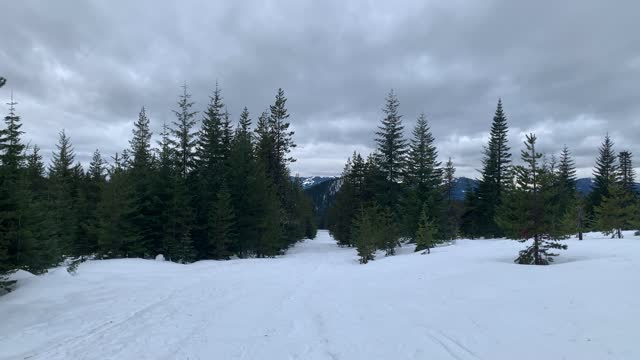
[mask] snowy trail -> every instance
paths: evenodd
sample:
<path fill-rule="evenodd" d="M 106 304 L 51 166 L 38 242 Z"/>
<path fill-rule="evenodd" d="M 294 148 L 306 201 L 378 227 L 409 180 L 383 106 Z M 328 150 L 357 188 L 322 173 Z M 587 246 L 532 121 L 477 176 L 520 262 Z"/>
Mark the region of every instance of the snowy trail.
<path fill-rule="evenodd" d="M 640 268 L 640 239 L 608 240 L 594 236 L 582 242 L 571 240 L 560 264 L 548 267 L 518 266 L 510 262 L 522 245 L 512 241 L 460 241 L 454 246 L 436 249 L 428 257 L 412 253 L 410 248 L 401 248 L 397 257 L 380 258 L 365 266 L 357 264 L 355 250 L 337 247 L 327 232 L 320 232 L 317 239 L 299 244 L 281 258 L 199 262 L 188 265 L 133 259 L 89 262 L 81 265 L 77 276 L 69 276 L 64 269 L 57 269 L 42 277 L 26 277 L 15 292 L 0 298 L 0 359 L 374 359 L 536 359 L 543 355 L 550 359 L 640 359 L 636 343 L 637 325 L 640 321 L 640 293 L 637 284 Z"/>

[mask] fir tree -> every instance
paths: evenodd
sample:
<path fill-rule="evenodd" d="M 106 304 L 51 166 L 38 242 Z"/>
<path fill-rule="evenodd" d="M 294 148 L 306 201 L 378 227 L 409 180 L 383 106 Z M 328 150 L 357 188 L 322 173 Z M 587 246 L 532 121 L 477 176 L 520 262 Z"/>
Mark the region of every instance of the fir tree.
<path fill-rule="evenodd" d="M 423 209 L 421 215 L 417 231 L 415 236 L 416 238 L 416 245 L 415 252 L 424 251 L 423 254 L 425 253 L 430 254 L 430 249 L 435 246 L 435 228 L 428 216 L 426 209 Z"/>
<path fill-rule="evenodd" d="M 258 235 L 256 239 L 255 250 L 256 257 L 272 257 L 278 255 L 283 246 L 282 241 L 283 232 L 281 222 L 282 215 L 279 201 L 275 187 L 271 179 L 268 175 L 265 164 L 258 158 L 256 169 L 256 174 L 254 186 L 256 196 L 255 201 L 257 231 Z"/>
<path fill-rule="evenodd" d="M 255 192 L 256 174 L 256 160 L 254 156 L 254 146 L 250 130 L 251 122 L 249 112 L 245 106 L 240 118 L 231 147 L 228 170 L 228 185 L 232 203 L 236 210 L 236 240 L 232 247 L 233 251 L 243 258 L 255 249 L 255 240 L 257 236 L 257 214 L 259 213 L 257 196 Z"/>
<path fill-rule="evenodd" d="M 594 176 L 594 186 L 589 198 L 589 213 L 593 215 L 595 207 L 599 207 L 602 198 L 609 195 L 609 188 L 615 183 L 616 167 L 616 157 L 613 148 L 614 144 L 608 134 L 607 134 L 599 149 L 599 153 L 593 174 Z"/>
<path fill-rule="evenodd" d="M 366 164 L 362 156 L 358 153 L 354 152 L 351 158 L 348 159 L 342 174 L 341 180 L 342 184 L 336 195 L 335 203 L 329 211 L 329 230 L 340 246 L 355 246 L 355 239 L 352 232 L 352 224 L 367 200 L 365 197 L 365 186 Z"/>
<path fill-rule="evenodd" d="M 480 229 L 483 218 L 481 212 L 477 190 L 468 186 L 465 191 L 465 195 L 463 203 L 463 209 L 460 221 L 461 223 L 460 228 L 462 235 L 463 235 L 472 239 L 476 238 L 480 233 Z"/>
<path fill-rule="evenodd" d="M 585 228 L 585 221 L 584 206 L 581 199 L 578 198 L 576 187 L 576 174 L 575 163 L 567 146 L 565 145 L 560 155 L 560 159 L 557 170 L 554 174 L 556 175 L 555 199 L 551 199 L 552 204 L 551 208 L 557 209 L 558 229 L 558 234 L 577 234 L 579 239 L 582 240 L 582 234 Z"/>
<path fill-rule="evenodd" d="M 46 231 L 47 225 L 47 213 L 46 192 L 47 180 L 45 176 L 45 167 L 37 144 L 28 156 L 24 176 L 20 187 L 22 202 L 22 241 L 20 250 L 21 256 L 16 260 L 21 268 L 35 274 L 40 274 L 46 272 L 48 268 L 56 264 L 56 258 L 55 249 L 51 247 Z"/>
<path fill-rule="evenodd" d="M 454 198 L 454 190 L 456 181 L 455 176 L 455 169 L 451 158 L 449 158 L 445 165 L 443 172 L 443 191 L 446 204 L 446 225 L 443 232 L 443 238 L 454 239 L 458 231 L 458 219 L 459 215 L 457 213 Z"/>
<path fill-rule="evenodd" d="M 24 234 L 22 219 L 24 211 L 24 194 L 21 188 L 21 176 L 24 166 L 24 151 L 25 147 L 20 140 L 22 135 L 20 118 L 15 112 L 15 103 L 13 96 L 9 104 L 9 113 L 4 119 L 5 127 L 0 132 L 0 291 L 10 288 L 11 283 L 4 279 L 5 275 L 20 266 L 20 258 Z"/>
<path fill-rule="evenodd" d="M 196 154 L 196 166 L 197 178 L 195 179 L 197 196 L 193 199 L 195 214 L 195 222 L 193 230 L 193 236 L 195 240 L 195 245 L 199 253 L 211 253 L 207 248 L 212 240 L 208 238 L 210 232 L 208 228 L 213 211 L 213 204 L 215 203 L 218 191 L 228 172 L 227 168 L 230 145 L 225 143 L 225 118 L 224 105 L 221 90 L 217 84 L 208 106 L 203 115 L 202 126 L 198 136 Z"/>
<path fill-rule="evenodd" d="M 437 150 L 434 144 L 435 140 L 427 123 L 424 113 L 418 117 L 409 148 L 406 170 L 404 178 L 404 184 L 408 189 L 405 217 L 407 224 L 406 234 L 411 238 L 415 235 L 423 208 L 427 207 L 438 223 L 443 225 L 446 221 L 444 215 L 444 207 L 441 189 L 443 178 L 441 163 L 437 161 Z"/>
<path fill-rule="evenodd" d="M 74 164 L 75 155 L 70 139 L 63 129 L 59 135 L 59 140 L 57 146 L 57 151 L 53 153 L 52 162 L 49 168 L 50 188 L 48 199 L 50 200 L 49 209 L 49 235 L 58 254 L 67 256 L 73 255 L 75 242 L 75 233 L 78 216 L 75 205 L 74 190 Z"/>
<path fill-rule="evenodd" d="M 515 261 L 520 264 L 545 265 L 549 264 L 557 254 L 549 251 L 553 249 L 567 249 L 566 245 L 560 244 L 552 233 L 555 212 L 548 212 L 546 207 L 549 203 L 549 197 L 553 190 L 552 180 L 549 175 L 549 169 L 544 167 L 541 160 L 543 155 L 536 151 L 536 135 L 530 134 L 526 136 L 525 149 L 521 153 L 521 159 L 525 165 L 516 167 L 517 186 L 510 187 L 503 203 L 499 209 L 496 220 L 510 238 L 523 242 L 533 239 L 533 243 L 526 249 L 521 251 Z"/>
<path fill-rule="evenodd" d="M 92 253 L 98 250 L 98 245 L 100 233 L 100 220 L 98 212 L 98 208 L 101 201 L 101 197 L 104 185 L 106 187 L 105 163 L 99 150 L 95 149 L 86 176 L 86 184 L 84 189 L 85 207 L 82 212 L 84 216 L 83 220 L 80 225 L 82 229 L 82 233 L 87 245 L 87 254 Z"/>
<path fill-rule="evenodd" d="M 386 101 L 386 105 L 383 111 L 385 115 L 376 133 L 375 142 L 377 146 L 376 152 L 378 165 L 383 178 L 382 182 L 383 186 L 378 192 L 380 201 L 380 205 L 391 208 L 395 212 L 399 202 L 400 194 L 400 190 L 398 184 L 400 182 L 404 169 L 407 151 L 407 145 L 403 135 L 403 128 L 401 116 L 398 112 L 399 102 L 392 89 L 387 96 Z"/>
<path fill-rule="evenodd" d="M 594 209 L 595 215 L 596 228 L 600 230 L 606 235 L 611 235 L 612 238 L 623 238 L 622 230 L 629 230 L 640 225 L 639 211 L 635 197 L 631 193 L 627 191 L 619 184 L 614 183 L 608 187 L 609 194 L 601 199 L 600 204 Z"/>
<path fill-rule="evenodd" d="M 178 170 L 178 174 L 185 180 L 192 169 L 194 165 L 194 148 L 196 144 L 195 135 L 193 131 L 196 122 L 195 119 L 196 112 L 190 111 L 193 104 L 190 100 L 191 95 L 188 93 L 186 83 L 183 87 L 183 93 L 180 97 L 178 102 L 179 110 L 173 111 L 177 119 L 173 122 L 174 128 L 171 129 L 171 132 L 174 137 L 171 141 L 175 154 L 176 166 Z"/>
<path fill-rule="evenodd" d="M 130 216 L 131 226 L 138 239 L 130 251 L 130 256 L 145 257 L 153 256 L 161 252 L 162 223 L 158 222 L 161 209 L 154 187 L 155 170 L 153 166 L 153 155 L 151 149 L 151 141 L 152 133 L 149 120 L 143 106 L 134 125 L 130 142 L 131 153 L 133 157 L 128 177 L 130 183 L 132 212 Z"/>
<path fill-rule="evenodd" d="M 354 224 L 354 234 L 355 244 L 360 263 L 365 264 L 375 259 L 376 241 L 379 235 L 376 222 L 377 218 L 377 209 L 372 207 L 367 209 L 361 208 L 358 215 L 355 219 Z"/>
<path fill-rule="evenodd" d="M 235 231 L 236 220 L 232 206 L 231 196 L 227 187 L 223 185 L 220 190 L 209 217 L 209 224 L 208 226 L 210 246 L 210 257 L 214 259 L 228 259 L 231 254 L 230 250 L 235 242 L 236 236 L 236 229 Z"/>
<path fill-rule="evenodd" d="M 109 180 L 102 188 L 99 205 L 97 209 L 98 216 L 100 220 L 99 224 L 98 239 L 98 253 L 104 258 L 128 257 L 138 255 L 131 253 L 132 248 L 136 252 L 136 244 L 138 238 L 134 231 L 129 217 L 133 210 L 133 203 L 130 195 L 131 191 L 130 183 L 125 169 L 122 165 L 122 159 L 117 152 L 113 158 L 113 163 L 108 171 Z"/>
<path fill-rule="evenodd" d="M 483 167 L 481 173 L 480 183 L 477 192 L 479 217 L 481 218 L 479 235 L 487 237 L 497 237 L 502 235 L 501 229 L 497 225 L 495 221 L 496 210 L 500 206 L 504 189 L 508 187 L 512 183 L 511 174 L 511 157 L 510 148 L 508 145 L 508 130 L 507 119 L 503 109 L 501 100 L 499 99 L 493 120 L 490 133 L 490 138 L 487 146 L 484 150 L 484 157 L 482 161 Z"/>
<path fill-rule="evenodd" d="M 283 169 L 290 163 L 295 162 L 294 158 L 289 156 L 289 154 L 296 145 L 293 140 L 294 131 L 289 130 L 290 125 L 288 121 L 289 116 L 286 106 L 287 99 L 284 94 L 283 90 L 279 88 L 276 95 L 274 105 L 270 106 L 269 128 L 274 142 L 275 161 L 276 167 Z"/>
<path fill-rule="evenodd" d="M 635 171 L 632 164 L 632 153 L 628 151 L 621 151 L 618 156 L 619 163 L 618 167 L 617 176 L 617 182 L 622 188 L 626 192 L 627 192 L 633 196 L 637 196 L 635 185 Z"/>

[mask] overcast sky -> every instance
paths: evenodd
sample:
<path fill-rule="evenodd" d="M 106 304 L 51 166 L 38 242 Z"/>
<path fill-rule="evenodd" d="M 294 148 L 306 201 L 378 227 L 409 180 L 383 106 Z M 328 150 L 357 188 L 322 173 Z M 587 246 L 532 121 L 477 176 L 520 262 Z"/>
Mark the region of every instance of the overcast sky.
<path fill-rule="evenodd" d="M 393 87 L 399 98 L 407 135 L 420 112 L 426 112 L 443 160 L 452 157 L 460 175 L 475 177 L 498 97 L 502 97 L 509 122 L 512 151 L 517 158 L 526 132 L 537 133 L 542 151 L 556 154 L 566 143 L 575 155 L 581 176 L 589 176 L 601 140 L 608 131 L 618 150 L 628 149 L 636 154 L 636 167 L 640 162 L 640 2 L 633 0 L 607 1 L 603 0 L 527 1 L 500 0 L 392 1 L 75 1 L 10 1 L 3 5 L 0 26 L 0 74 L 9 81 L 0 91 L 0 98 L 8 100 L 12 89 L 24 124 L 25 140 L 39 145 L 48 159 L 62 127 L 71 137 L 80 161 L 86 162 L 95 148 L 110 156 L 126 147 L 140 107 L 145 105 L 156 133 L 164 121 L 170 122 L 181 84 L 188 83 L 198 110 L 204 110 L 217 79 L 230 112 L 235 120 L 246 105 L 254 118 L 272 103 L 278 86 L 285 90 L 297 145 L 292 171 L 301 175 L 338 175 L 352 151 L 370 152 L 386 94 Z"/>

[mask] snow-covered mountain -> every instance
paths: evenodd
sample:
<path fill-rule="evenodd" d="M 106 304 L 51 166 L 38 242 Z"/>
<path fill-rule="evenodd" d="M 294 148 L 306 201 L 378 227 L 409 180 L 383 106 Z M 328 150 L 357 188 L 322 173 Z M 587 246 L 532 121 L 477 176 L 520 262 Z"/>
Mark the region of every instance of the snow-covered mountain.
<path fill-rule="evenodd" d="M 335 179 L 337 177 L 311 176 L 309 177 L 300 177 L 304 189 L 310 188 L 311 187 L 322 183 L 329 180 Z"/>

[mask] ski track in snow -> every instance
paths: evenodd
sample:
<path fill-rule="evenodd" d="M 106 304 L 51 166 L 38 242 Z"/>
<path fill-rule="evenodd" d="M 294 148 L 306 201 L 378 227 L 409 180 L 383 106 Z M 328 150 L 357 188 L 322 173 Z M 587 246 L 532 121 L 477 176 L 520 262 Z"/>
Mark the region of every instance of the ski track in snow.
<path fill-rule="evenodd" d="M 280 258 L 221 261 L 204 261 L 187 265 L 136 259 L 92 261 L 80 265 L 77 276 L 69 276 L 62 267 L 40 277 L 26 277 L 15 292 L 0 298 L 0 359 L 54 360 L 59 359 L 305 359 L 435 359 L 452 360 L 537 359 L 541 354 L 550 359 L 640 359 L 636 337 L 640 314 L 640 292 L 635 284 L 640 273 L 640 238 L 628 234 L 625 240 L 611 240 L 590 233 L 586 241 L 568 240 L 569 250 L 561 253 L 557 264 L 547 267 L 519 266 L 511 262 L 523 244 L 506 240 L 458 241 L 456 245 L 434 249 L 430 255 L 414 254 L 409 246 L 399 249 L 397 257 L 379 257 L 368 265 L 358 265 L 354 249 L 338 248 L 327 232 L 320 231 L 316 240 L 302 242 Z"/>

